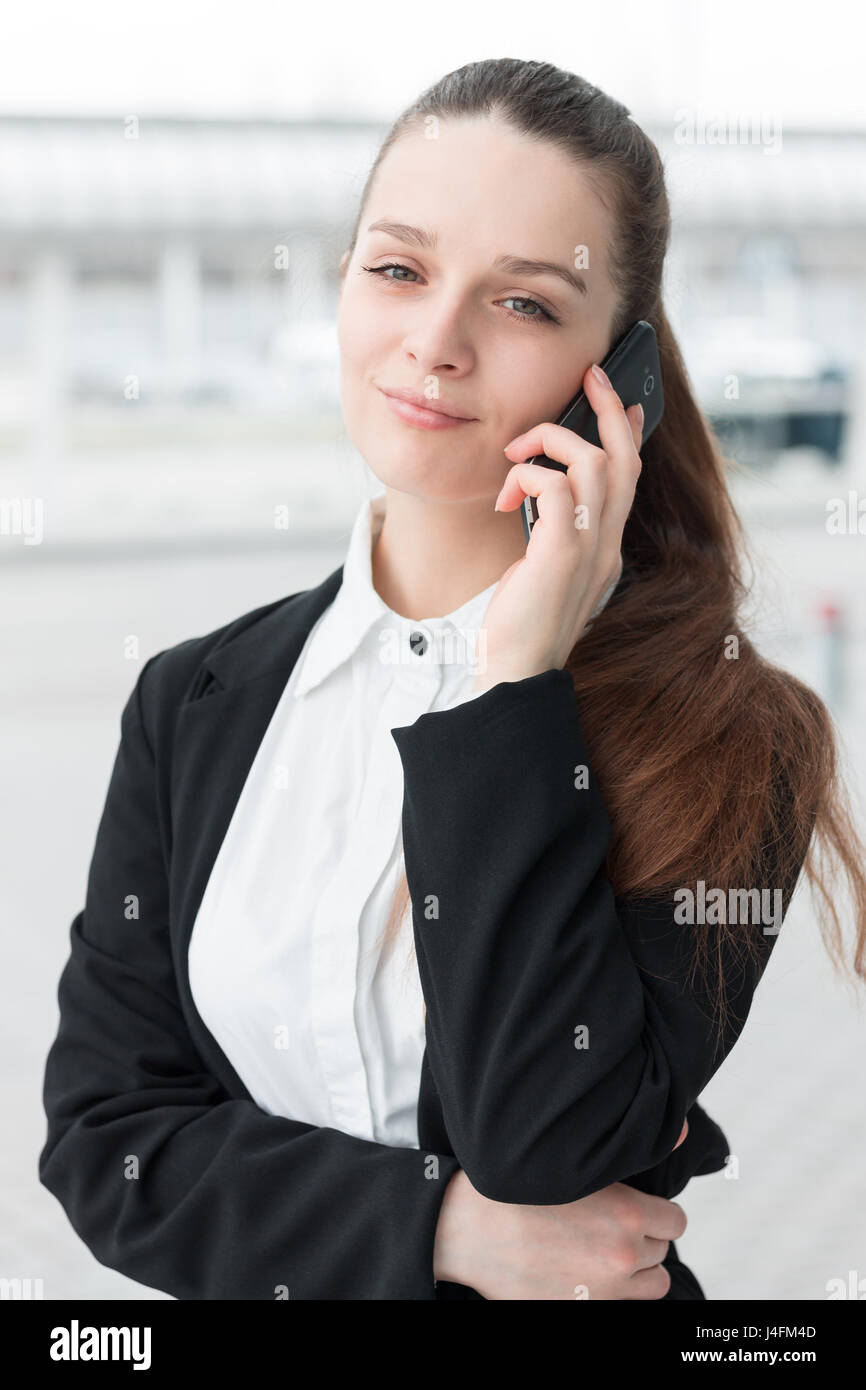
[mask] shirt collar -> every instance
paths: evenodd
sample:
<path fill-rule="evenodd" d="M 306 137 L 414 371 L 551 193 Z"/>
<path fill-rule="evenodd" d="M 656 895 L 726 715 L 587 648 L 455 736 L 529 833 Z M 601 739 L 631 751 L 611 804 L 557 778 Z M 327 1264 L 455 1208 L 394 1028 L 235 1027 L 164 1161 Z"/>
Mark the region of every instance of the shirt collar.
<path fill-rule="evenodd" d="M 421 631 L 432 640 L 425 657 L 428 662 L 439 664 L 448 644 L 437 654 L 435 634 L 450 628 L 463 633 L 476 633 L 480 631 L 484 615 L 499 581 L 495 582 L 446 616 L 415 621 L 394 613 L 378 594 L 372 583 L 372 551 L 381 530 L 385 514 L 386 494 L 362 502 L 353 525 L 339 590 L 310 635 L 293 688 L 298 698 L 323 681 L 344 662 L 355 654 L 370 631 L 377 625 L 386 626 L 403 642 L 408 642 L 411 634 Z M 471 661 L 472 653 L 467 651 L 467 661 Z"/>

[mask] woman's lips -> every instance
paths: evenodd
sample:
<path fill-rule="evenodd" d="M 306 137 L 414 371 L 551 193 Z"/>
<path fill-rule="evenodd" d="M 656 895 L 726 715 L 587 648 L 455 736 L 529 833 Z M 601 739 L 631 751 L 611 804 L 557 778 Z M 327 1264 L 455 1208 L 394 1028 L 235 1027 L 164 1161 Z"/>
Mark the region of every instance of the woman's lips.
<path fill-rule="evenodd" d="M 393 412 L 408 424 L 424 429 L 439 430 L 476 423 L 477 421 L 458 418 L 430 410 L 411 404 L 401 398 L 391 396 L 383 392 L 384 399 Z"/>

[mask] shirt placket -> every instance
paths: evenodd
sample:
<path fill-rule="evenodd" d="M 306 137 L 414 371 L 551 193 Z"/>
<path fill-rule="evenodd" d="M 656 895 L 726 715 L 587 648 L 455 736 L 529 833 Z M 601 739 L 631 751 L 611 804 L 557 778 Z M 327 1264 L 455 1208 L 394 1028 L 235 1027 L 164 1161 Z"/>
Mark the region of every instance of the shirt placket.
<path fill-rule="evenodd" d="M 390 728 L 412 722 L 433 705 L 441 684 L 442 670 L 425 656 L 429 649 L 429 630 L 401 620 L 399 663 L 383 688 L 380 718 L 376 720 L 353 838 L 321 897 L 313 928 L 311 1014 L 313 1038 L 327 1086 L 335 1126 L 347 1132 L 372 1135 L 376 1131 L 356 1011 L 359 986 L 367 989 L 375 963 L 368 951 L 372 942 L 361 940 L 358 928 L 364 907 L 391 857 L 398 832 L 402 797 L 402 772 L 397 779 L 389 760 L 400 759 L 390 734 Z M 381 933 L 383 923 L 376 923 L 374 937 Z"/>

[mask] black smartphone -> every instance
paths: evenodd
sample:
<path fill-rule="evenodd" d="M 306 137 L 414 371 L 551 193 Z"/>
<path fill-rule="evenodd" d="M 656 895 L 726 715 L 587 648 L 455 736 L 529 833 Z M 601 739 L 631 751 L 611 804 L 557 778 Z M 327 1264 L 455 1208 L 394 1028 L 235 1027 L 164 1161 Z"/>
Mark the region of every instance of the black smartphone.
<path fill-rule="evenodd" d="M 626 409 L 640 401 L 644 411 L 642 445 L 662 418 L 664 404 L 661 371 L 655 332 L 647 321 L 638 320 L 619 339 L 601 364 Z M 582 388 L 567 406 L 556 423 L 575 432 L 594 446 L 601 447 L 596 417 Z M 525 497 L 522 507 L 523 523 L 527 544 L 538 515 L 535 497 Z M 566 466 L 541 454 L 525 461 L 566 472 Z"/>

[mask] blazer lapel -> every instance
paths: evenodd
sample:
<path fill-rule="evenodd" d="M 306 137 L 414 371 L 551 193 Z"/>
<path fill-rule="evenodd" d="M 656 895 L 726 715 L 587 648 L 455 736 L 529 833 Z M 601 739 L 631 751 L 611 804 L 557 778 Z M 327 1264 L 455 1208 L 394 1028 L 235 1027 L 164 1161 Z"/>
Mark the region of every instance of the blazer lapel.
<path fill-rule="evenodd" d="M 193 927 L 210 875 L 256 754 L 310 630 L 334 598 L 342 582 L 342 565 L 318 586 L 272 604 L 206 656 L 195 673 L 191 687 L 178 712 L 168 792 L 173 833 L 170 877 L 172 946 L 182 1008 L 194 1042 L 207 1068 L 233 1097 L 251 1099 L 248 1090 L 196 1010 L 189 985 L 188 952 Z M 418 1114 L 419 1144 L 424 1151 L 452 1154 L 425 1048 L 421 1069 Z"/>
<path fill-rule="evenodd" d="M 170 873 L 171 937 L 182 1008 L 197 1047 L 208 1067 L 233 1095 L 248 1097 L 248 1091 L 196 1011 L 189 983 L 188 950 L 195 919 L 214 864 L 257 751 L 312 626 L 331 603 L 342 582 L 342 565 L 317 587 L 279 601 L 208 653 L 195 673 L 190 690 L 178 711 L 167 792 L 173 829 Z"/>

